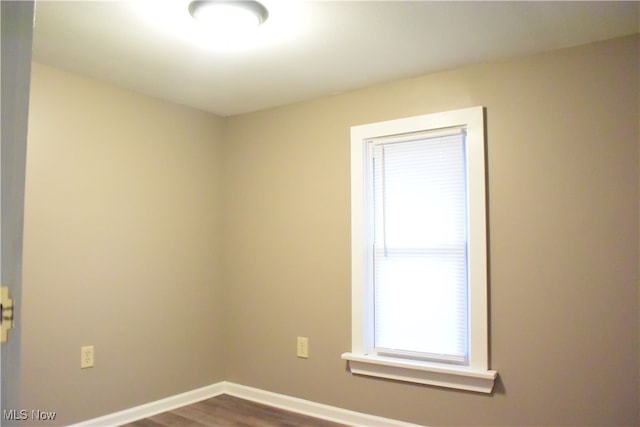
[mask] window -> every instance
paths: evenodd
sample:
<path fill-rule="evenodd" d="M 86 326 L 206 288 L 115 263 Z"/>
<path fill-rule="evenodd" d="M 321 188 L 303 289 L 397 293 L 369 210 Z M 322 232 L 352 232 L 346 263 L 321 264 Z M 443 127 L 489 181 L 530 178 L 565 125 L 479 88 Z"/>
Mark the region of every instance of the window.
<path fill-rule="evenodd" d="M 351 373 L 491 393 L 497 372 L 488 369 L 488 340 L 484 144 L 484 107 L 463 109 L 351 127 L 352 236 L 352 351 L 341 356 L 349 361 Z"/>

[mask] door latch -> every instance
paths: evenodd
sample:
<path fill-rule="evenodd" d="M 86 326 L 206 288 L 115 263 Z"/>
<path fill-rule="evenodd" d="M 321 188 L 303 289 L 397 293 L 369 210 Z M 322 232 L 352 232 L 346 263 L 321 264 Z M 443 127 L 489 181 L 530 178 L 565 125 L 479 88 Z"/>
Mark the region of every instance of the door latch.
<path fill-rule="evenodd" d="M 2 286 L 0 296 L 0 305 L 1 317 L 0 317 L 1 335 L 0 336 L 2 344 L 6 342 L 8 338 L 8 331 L 13 327 L 14 311 L 13 300 L 9 298 L 9 288 L 5 286 Z"/>

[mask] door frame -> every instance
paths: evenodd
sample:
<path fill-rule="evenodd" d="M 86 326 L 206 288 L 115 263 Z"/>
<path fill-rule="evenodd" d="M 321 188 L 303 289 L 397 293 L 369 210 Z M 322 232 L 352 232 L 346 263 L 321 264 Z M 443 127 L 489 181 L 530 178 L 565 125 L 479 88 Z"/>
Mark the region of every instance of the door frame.
<path fill-rule="evenodd" d="M 31 71 L 33 28 L 35 5 L 33 0 L 25 1 L 0 1 L 1 35 L 1 113 L 2 121 L 0 159 L 1 185 L 0 274 L 2 286 L 7 286 L 14 303 L 14 326 L 8 333 L 8 341 L 1 344 L 0 354 L 1 362 L 1 390 L 0 423 L 5 426 L 17 426 L 19 421 L 13 418 L 8 410 L 21 410 L 20 403 L 20 376 L 22 269 L 24 211 L 24 192 L 26 161 L 27 133 Z"/>

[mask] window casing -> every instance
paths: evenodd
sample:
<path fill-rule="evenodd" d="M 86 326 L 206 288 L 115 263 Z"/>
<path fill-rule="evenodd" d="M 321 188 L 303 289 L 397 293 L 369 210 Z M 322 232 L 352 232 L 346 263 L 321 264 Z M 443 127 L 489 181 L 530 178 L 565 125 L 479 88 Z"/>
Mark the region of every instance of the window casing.
<path fill-rule="evenodd" d="M 431 114 L 351 127 L 352 219 L 352 351 L 343 355 L 353 373 L 490 393 L 498 372 L 488 370 L 487 263 L 486 250 L 484 108 L 474 107 L 441 113 Z"/>

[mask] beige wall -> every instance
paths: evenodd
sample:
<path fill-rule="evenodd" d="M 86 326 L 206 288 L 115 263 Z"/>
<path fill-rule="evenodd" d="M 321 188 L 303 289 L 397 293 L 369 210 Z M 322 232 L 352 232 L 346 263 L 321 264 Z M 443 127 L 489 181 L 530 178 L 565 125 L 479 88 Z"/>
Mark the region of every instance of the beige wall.
<path fill-rule="evenodd" d="M 23 405 L 59 411 L 66 421 L 79 421 L 154 400 L 224 379 L 345 408 L 430 425 L 635 425 L 639 424 L 639 178 L 640 138 L 639 37 L 635 37 L 420 77 L 266 111 L 223 119 L 150 99 L 42 66 L 34 65 L 26 197 L 23 350 Z M 493 396 L 351 376 L 339 354 L 350 349 L 349 126 L 474 105 L 487 106 L 490 261 L 491 367 L 501 374 Z M 96 368 L 78 369 L 80 345 L 96 345 Z M 310 359 L 295 358 L 295 336 L 310 337 Z M 67 321 L 68 327 L 55 337 L 56 320 Z"/>
<path fill-rule="evenodd" d="M 227 119 L 224 140 L 224 280 L 227 299 L 227 377 L 230 381 L 352 409 L 428 425 L 638 425 L 638 413 L 638 254 L 639 38 L 629 38 L 505 62 L 486 64 L 397 82 L 304 103 Z M 490 239 L 491 365 L 501 377 L 492 396 L 352 376 L 338 355 L 350 349 L 349 126 L 474 105 L 487 107 L 488 178 Z M 295 335 L 310 337 L 310 359 L 295 358 Z"/>
<path fill-rule="evenodd" d="M 208 114 L 135 94 L 34 63 L 32 79 L 26 186 L 24 254 L 22 377 L 22 408 L 57 411 L 59 426 L 114 412 L 224 380 L 220 282 L 220 166 L 221 120 Z M 79 370 L 80 345 L 95 345 L 95 368 Z"/>

